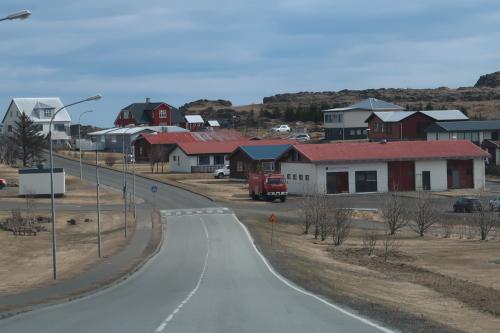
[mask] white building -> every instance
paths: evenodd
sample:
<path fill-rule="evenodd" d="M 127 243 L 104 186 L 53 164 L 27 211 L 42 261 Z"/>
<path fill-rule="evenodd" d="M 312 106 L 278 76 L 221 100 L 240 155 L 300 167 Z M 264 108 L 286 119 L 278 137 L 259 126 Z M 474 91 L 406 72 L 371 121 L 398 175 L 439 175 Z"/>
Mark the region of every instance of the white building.
<path fill-rule="evenodd" d="M 405 109 L 401 106 L 374 98 L 369 98 L 345 108 L 338 108 L 323 110 L 324 118 L 325 140 L 340 140 L 363 139 L 367 139 L 367 130 L 368 126 L 365 121 L 374 111 L 401 111 Z"/>
<path fill-rule="evenodd" d="M 40 98 L 13 98 L 6 112 L 2 121 L 2 133 L 8 135 L 14 132 L 16 126 L 14 122 L 18 121 L 22 113 L 28 115 L 33 122 L 38 126 L 39 132 L 44 135 L 48 135 L 50 121 L 54 113 L 64 105 L 58 97 L 42 97 Z M 53 143 L 60 146 L 67 144 L 70 137 L 69 132 L 69 128 L 71 120 L 70 116 L 66 109 L 62 109 L 56 116 L 53 122 L 52 129 L 52 135 Z"/>
<path fill-rule="evenodd" d="M 330 194 L 339 193 L 361 193 L 374 192 L 426 190 L 439 191 L 458 188 L 466 188 L 483 189 L 485 181 L 485 169 L 484 160 L 490 155 L 470 141 L 402 141 L 398 142 L 378 143 L 371 142 L 295 145 L 281 163 L 281 173 L 287 178 L 290 194 L 303 194 L 309 191 L 317 191 Z"/>
<path fill-rule="evenodd" d="M 50 168 L 27 168 L 25 169 L 19 169 L 19 195 L 24 196 L 47 196 L 51 194 Z M 53 173 L 54 195 L 57 196 L 63 196 L 65 193 L 65 172 L 63 168 L 54 168 Z"/>

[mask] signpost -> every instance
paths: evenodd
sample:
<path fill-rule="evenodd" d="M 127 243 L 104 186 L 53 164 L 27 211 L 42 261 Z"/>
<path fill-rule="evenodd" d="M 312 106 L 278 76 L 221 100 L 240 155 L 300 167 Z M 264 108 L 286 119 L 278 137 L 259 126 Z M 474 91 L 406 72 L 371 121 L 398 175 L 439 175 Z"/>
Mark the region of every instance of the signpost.
<path fill-rule="evenodd" d="M 274 224 L 277 223 L 277 218 L 275 214 L 273 212 L 269 218 L 269 222 L 271 225 L 271 248 L 273 244 L 274 230 Z"/>
<path fill-rule="evenodd" d="M 154 200 L 154 211 L 156 211 L 156 192 L 158 191 L 158 187 L 156 185 L 152 185 L 150 190 L 153 194 Z"/>

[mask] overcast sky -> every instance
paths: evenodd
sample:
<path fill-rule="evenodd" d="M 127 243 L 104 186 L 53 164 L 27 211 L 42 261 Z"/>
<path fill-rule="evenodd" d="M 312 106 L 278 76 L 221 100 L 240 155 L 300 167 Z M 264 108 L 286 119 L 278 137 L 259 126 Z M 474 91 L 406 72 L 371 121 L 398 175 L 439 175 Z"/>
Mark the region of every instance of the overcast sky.
<path fill-rule="evenodd" d="M 453 87 L 473 85 L 479 75 L 500 70 L 500 2 L 475 0 L 421 0 L 417 1 L 375 0 L 245 0 L 212 1 L 208 0 L 93 0 L 77 1 L 59 0 L 44 1 L 1 0 L 0 16 L 22 9 L 29 9 L 33 15 L 26 21 L 0 21 L 0 85 L 1 117 L 13 97 L 60 96 L 65 104 L 96 93 L 103 94 L 103 100 L 74 107 L 71 112 L 75 121 L 80 112 L 89 109 L 98 111 L 86 116 L 87 122 L 110 127 L 118 111 L 128 104 L 148 97 L 177 106 L 198 99 L 229 99 L 236 105 L 260 102 L 263 97 L 286 92 L 397 87 L 423 88 L 444 86 Z"/>

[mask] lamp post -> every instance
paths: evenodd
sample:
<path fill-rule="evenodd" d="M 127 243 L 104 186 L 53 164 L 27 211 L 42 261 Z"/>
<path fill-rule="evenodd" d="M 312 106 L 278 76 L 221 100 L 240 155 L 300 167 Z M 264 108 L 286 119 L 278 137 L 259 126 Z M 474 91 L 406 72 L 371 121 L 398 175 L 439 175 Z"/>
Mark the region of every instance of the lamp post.
<path fill-rule="evenodd" d="M 100 185 L 99 180 L 99 174 L 98 170 L 99 170 L 98 150 L 97 139 L 96 141 L 95 149 L 96 167 L 96 198 L 97 220 L 97 230 L 98 252 L 98 257 L 101 257 L 101 239 L 100 220 L 100 208 L 99 187 Z"/>
<path fill-rule="evenodd" d="M 81 133 L 81 117 L 86 114 L 88 113 L 92 113 L 93 111 L 94 110 L 89 110 L 84 112 L 79 115 L 78 129 L 78 133 L 79 151 L 79 155 L 80 173 L 80 180 L 84 179 L 83 178 L 82 161 L 82 152 Z"/>
<path fill-rule="evenodd" d="M 8 15 L 6 17 L 0 18 L 0 21 L 9 20 L 21 19 L 22 20 L 27 19 L 31 14 L 32 13 L 28 10 L 20 10 L 22 11 L 15 12 Z"/>
<path fill-rule="evenodd" d="M 122 134 L 122 143 L 123 165 L 123 188 L 124 210 L 124 235 L 126 239 L 128 235 L 127 207 L 127 183 L 126 179 L 128 154 L 128 144 L 127 147 L 127 152 L 125 149 L 125 136 L 128 131 L 134 127 L 130 127 L 126 129 L 125 128 Z"/>
<path fill-rule="evenodd" d="M 50 170 L 50 180 L 51 194 L 51 198 L 52 238 L 52 250 L 53 272 L 53 279 L 56 280 L 57 278 L 57 271 L 56 248 L 56 233 L 55 210 L 54 193 L 53 172 L 54 168 L 53 163 L 53 154 L 52 131 L 52 126 L 56 115 L 62 110 L 71 106 L 90 101 L 102 99 L 102 95 L 97 95 L 76 102 L 65 105 L 56 110 L 52 116 L 49 125 L 49 132 L 48 136 L 49 140 L 49 148 Z"/>

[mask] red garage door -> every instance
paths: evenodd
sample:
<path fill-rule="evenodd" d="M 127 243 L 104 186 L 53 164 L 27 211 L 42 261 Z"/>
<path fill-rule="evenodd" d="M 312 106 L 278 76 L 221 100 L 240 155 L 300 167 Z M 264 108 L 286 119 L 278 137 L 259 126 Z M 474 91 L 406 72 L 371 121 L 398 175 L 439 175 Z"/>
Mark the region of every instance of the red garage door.
<path fill-rule="evenodd" d="M 415 191 L 415 165 L 414 161 L 395 161 L 393 162 L 388 162 L 388 185 L 389 191 Z"/>
<path fill-rule="evenodd" d="M 449 189 L 464 188 L 474 188 L 473 171 L 473 160 L 447 160 L 447 180 Z"/>

